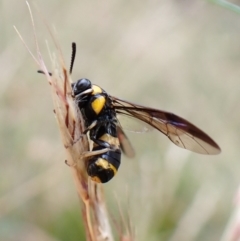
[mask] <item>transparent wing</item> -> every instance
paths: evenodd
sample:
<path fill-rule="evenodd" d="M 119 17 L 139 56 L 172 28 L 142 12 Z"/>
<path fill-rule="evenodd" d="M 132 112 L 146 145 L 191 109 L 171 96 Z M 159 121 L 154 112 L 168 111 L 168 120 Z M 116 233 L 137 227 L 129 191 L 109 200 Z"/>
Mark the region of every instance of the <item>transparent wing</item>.
<path fill-rule="evenodd" d="M 135 156 L 135 152 L 129 140 L 120 126 L 117 126 L 117 134 L 120 144 L 121 149 L 126 156 L 130 158 L 133 158 Z"/>
<path fill-rule="evenodd" d="M 119 123 L 121 123 L 120 125 L 122 128 L 126 133 L 130 132 L 140 134 L 146 133 L 152 131 L 154 128 L 146 123 L 143 123 L 142 121 L 135 118 L 129 115 L 117 114 L 117 118 Z"/>
<path fill-rule="evenodd" d="M 182 148 L 187 149 L 194 152 L 202 154 L 214 155 L 220 153 L 221 151 L 220 147 L 205 133 L 195 126 L 186 120 L 174 114 L 167 112 L 134 104 L 111 96 L 113 106 L 118 114 L 122 114 L 134 117 L 150 125 L 164 134 L 176 145 Z"/>

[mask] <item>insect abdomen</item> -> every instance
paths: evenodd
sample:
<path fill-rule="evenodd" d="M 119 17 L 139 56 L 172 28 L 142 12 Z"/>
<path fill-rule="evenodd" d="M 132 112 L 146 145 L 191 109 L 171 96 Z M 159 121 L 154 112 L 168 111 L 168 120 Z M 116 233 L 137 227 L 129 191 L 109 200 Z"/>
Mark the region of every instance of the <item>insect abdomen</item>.
<path fill-rule="evenodd" d="M 107 182 L 115 176 L 120 165 L 121 159 L 121 153 L 120 149 L 110 149 L 110 150 L 102 154 L 94 156 L 90 159 L 87 166 L 87 170 L 88 174 L 91 178 L 93 180 L 100 183 L 105 183 Z M 92 151 L 100 150 L 103 148 L 100 146 L 96 146 L 98 147 L 94 147 Z"/>

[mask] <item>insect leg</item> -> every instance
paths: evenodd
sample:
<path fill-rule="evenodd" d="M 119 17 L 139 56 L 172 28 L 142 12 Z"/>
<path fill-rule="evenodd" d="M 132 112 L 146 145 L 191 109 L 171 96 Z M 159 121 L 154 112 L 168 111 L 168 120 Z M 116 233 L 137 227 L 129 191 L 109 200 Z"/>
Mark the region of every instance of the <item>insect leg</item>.
<path fill-rule="evenodd" d="M 84 131 L 83 134 L 85 134 L 92 129 L 97 125 L 97 120 L 93 121 Z"/>
<path fill-rule="evenodd" d="M 104 149 L 92 151 L 90 151 L 82 153 L 81 158 L 85 158 L 101 154 L 108 152 L 110 149 L 111 148 L 104 148 Z"/>

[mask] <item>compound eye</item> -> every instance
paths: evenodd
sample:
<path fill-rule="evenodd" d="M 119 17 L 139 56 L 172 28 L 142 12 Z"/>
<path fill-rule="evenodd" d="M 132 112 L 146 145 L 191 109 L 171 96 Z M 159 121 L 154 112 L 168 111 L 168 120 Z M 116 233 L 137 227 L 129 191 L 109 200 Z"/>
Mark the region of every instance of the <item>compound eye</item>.
<path fill-rule="evenodd" d="M 83 78 L 84 79 L 79 79 L 77 82 L 72 84 L 73 94 L 75 95 L 79 94 L 84 91 L 91 88 L 92 86 L 90 80 Z"/>

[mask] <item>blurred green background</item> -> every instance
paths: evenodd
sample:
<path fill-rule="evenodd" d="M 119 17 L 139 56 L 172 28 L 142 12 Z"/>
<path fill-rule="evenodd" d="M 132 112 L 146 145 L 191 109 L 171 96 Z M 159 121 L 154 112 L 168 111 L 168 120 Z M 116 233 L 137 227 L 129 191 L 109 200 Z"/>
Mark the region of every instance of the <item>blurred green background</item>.
<path fill-rule="evenodd" d="M 120 227 L 121 221 L 117 206 L 119 202 L 126 221 L 129 216 L 137 240 L 162 241 L 193 241 L 234 240 L 225 237 L 235 229 L 229 226 L 229 221 L 235 210 L 237 192 L 240 181 L 240 109 L 240 16 L 235 12 L 206 1 L 175 0 L 161 1 L 94 1 L 90 0 L 52 1 L 35 1 L 48 22 L 56 31 L 66 62 L 70 62 L 72 40 L 76 42 L 78 50 L 72 77 L 75 80 L 84 77 L 101 86 L 112 95 L 147 106 L 169 111 L 187 119 L 208 133 L 222 147 L 222 153 L 217 156 L 205 156 L 192 153 L 174 146 L 165 136 L 154 131 L 145 134 L 127 133 L 138 155 L 132 160 L 122 157 L 122 164 L 117 176 L 104 187 L 111 221 L 115 219 Z M 37 67 L 14 30 L 13 25 L 17 27 L 31 50 L 35 51 L 33 33 L 29 15 L 25 1 L 12 1 L 2 0 L 0 4 L 1 21 L 0 34 L 0 56 L 1 76 L 0 99 L 1 131 L 0 148 L 1 161 L 0 176 L 0 240 L 14 241 L 43 240 L 49 241 L 66 240 L 70 241 L 84 240 L 84 230 L 79 202 L 69 168 L 64 164 L 65 154 L 54 115 L 49 85 L 44 77 L 36 73 Z M 46 34 L 46 29 L 39 16 L 33 8 L 41 51 L 51 71 L 51 66 L 45 41 L 51 42 L 50 36 Z M 112 225 L 117 238 L 116 225 Z"/>

